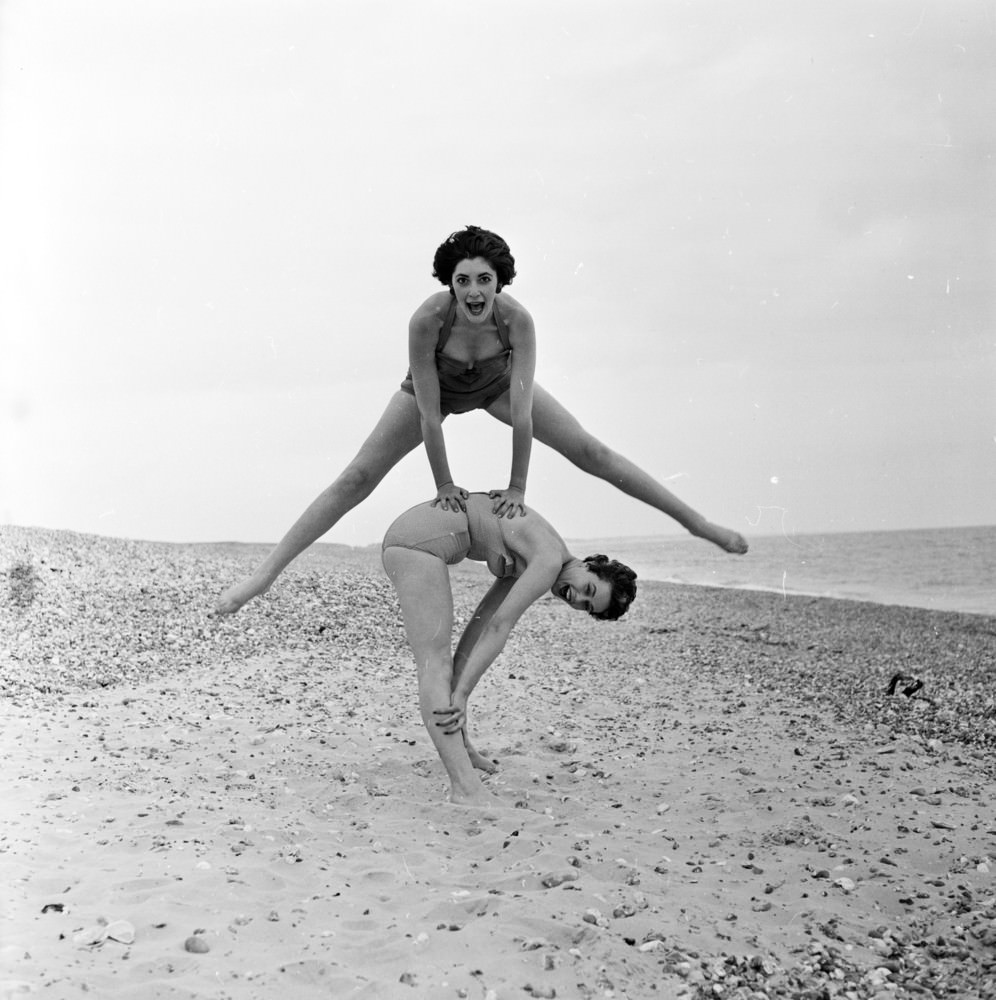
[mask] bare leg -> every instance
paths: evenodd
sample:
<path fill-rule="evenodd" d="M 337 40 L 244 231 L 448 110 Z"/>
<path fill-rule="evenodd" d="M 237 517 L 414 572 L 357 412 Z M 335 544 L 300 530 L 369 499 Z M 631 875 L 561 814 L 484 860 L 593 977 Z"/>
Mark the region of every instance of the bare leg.
<path fill-rule="evenodd" d="M 214 612 L 219 615 L 237 612 L 248 600 L 265 592 L 288 564 L 334 525 L 345 514 L 369 495 L 389 471 L 422 441 L 418 411 L 414 397 L 398 390 L 391 399 L 379 421 L 354 458 L 330 486 L 313 501 L 250 577 L 246 578 L 225 591 L 218 599 Z"/>
<path fill-rule="evenodd" d="M 435 555 L 392 546 L 383 552 L 384 566 L 396 590 L 402 611 L 406 632 L 417 666 L 420 708 L 423 721 L 450 779 L 450 801 L 457 804 L 474 805 L 494 804 L 497 800 L 482 784 L 468 756 L 461 731 L 446 735 L 437 724 L 433 711 L 450 704 L 452 676 L 451 640 L 453 623 L 453 606 L 447 565 Z"/>
<path fill-rule="evenodd" d="M 608 482 L 627 494 L 657 509 L 673 518 L 694 536 L 709 540 L 729 553 L 744 554 L 748 548 L 746 540 L 737 532 L 710 522 L 628 459 L 609 448 L 583 428 L 574 416 L 548 392 L 538 385 L 534 385 L 533 422 L 534 438 L 554 449 L 582 470 Z M 507 393 L 488 408 L 489 413 L 506 423 L 511 424 Z"/>

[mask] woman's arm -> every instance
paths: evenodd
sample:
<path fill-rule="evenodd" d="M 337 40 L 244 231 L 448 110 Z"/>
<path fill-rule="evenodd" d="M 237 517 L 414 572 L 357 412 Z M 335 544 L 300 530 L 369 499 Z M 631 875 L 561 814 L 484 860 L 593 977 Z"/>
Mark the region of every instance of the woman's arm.
<path fill-rule="evenodd" d="M 435 358 L 435 347 L 439 332 L 422 309 L 412 317 L 409 326 L 409 362 L 416 401 L 419 411 L 422 437 L 437 490 L 437 501 L 443 509 L 465 509 L 466 492 L 454 484 L 448 464 L 440 408 L 440 390 Z"/>
<path fill-rule="evenodd" d="M 525 516 L 525 495 L 533 436 L 532 412 L 533 392 L 536 358 L 535 331 L 532 319 L 528 312 L 520 307 L 509 323 L 509 339 L 512 349 L 511 383 L 509 392 L 510 414 L 512 429 L 512 465 L 508 489 L 491 491 L 490 495 L 496 502 L 492 510 L 500 516 L 513 517 L 517 514 Z"/>
<path fill-rule="evenodd" d="M 473 632 L 466 646 L 462 639 L 458 651 L 458 657 L 464 647 L 459 667 L 455 659 L 450 706 L 433 712 L 439 717 L 438 725 L 448 734 L 459 731 L 465 723 L 467 699 L 487 670 L 501 652 L 515 624 L 528 607 L 546 593 L 555 581 L 562 565 L 560 558 L 536 556 L 510 587 L 501 580 L 492 586 L 478 610 L 484 611 L 479 622 L 476 614 L 469 627 Z"/>
<path fill-rule="evenodd" d="M 482 633 L 490 623 L 495 612 L 509 594 L 515 582 L 513 577 L 495 580 L 479 604 L 463 632 L 457 646 L 453 661 L 453 672 L 451 688 L 458 684 L 465 668 L 468 659 Z M 474 685 L 470 685 L 465 693 L 469 696 L 472 692 Z"/>

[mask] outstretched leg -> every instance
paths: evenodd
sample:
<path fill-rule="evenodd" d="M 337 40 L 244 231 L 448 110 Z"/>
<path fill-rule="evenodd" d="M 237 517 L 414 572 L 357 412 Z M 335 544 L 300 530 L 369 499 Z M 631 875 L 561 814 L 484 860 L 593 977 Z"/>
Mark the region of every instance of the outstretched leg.
<path fill-rule="evenodd" d="M 446 734 L 438 725 L 434 711 L 450 705 L 453 667 L 450 647 L 453 624 L 453 603 L 447 566 L 441 559 L 428 553 L 394 546 L 384 550 L 383 563 L 397 593 L 403 616 L 406 634 L 417 665 L 420 709 L 423 721 L 450 779 L 450 800 L 456 804 L 483 805 L 494 803 L 496 799 L 482 784 L 469 758 L 462 731 Z"/>
<path fill-rule="evenodd" d="M 535 384 L 532 409 L 534 438 L 554 449 L 582 470 L 610 483 L 625 493 L 657 509 L 673 518 L 694 536 L 713 542 L 725 551 L 736 554 L 746 553 L 748 546 L 746 540 L 737 532 L 710 522 L 628 459 L 608 447 L 583 428 L 576 418 L 548 392 Z M 508 393 L 487 408 L 489 413 L 506 423 L 511 424 Z"/>
<path fill-rule="evenodd" d="M 345 514 L 369 495 L 389 471 L 422 441 L 418 411 L 415 398 L 399 390 L 393 396 L 377 424 L 354 458 L 330 486 L 325 489 L 307 508 L 252 575 L 231 587 L 219 597 L 214 614 L 230 614 L 236 612 L 249 600 L 268 590 L 276 578 L 291 561 L 326 532 Z"/>

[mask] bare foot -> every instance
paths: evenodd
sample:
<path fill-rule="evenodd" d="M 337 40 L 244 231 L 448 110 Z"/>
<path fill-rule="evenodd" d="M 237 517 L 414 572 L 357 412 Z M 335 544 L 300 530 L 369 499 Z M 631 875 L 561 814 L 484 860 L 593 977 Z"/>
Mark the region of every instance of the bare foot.
<path fill-rule="evenodd" d="M 498 769 L 497 762 L 482 755 L 476 749 L 468 748 L 468 755 L 474 768 L 481 770 L 489 774 L 497 773 Z"/>
<path fill-rule="evenodd" d="M 748 544 L 742 535 L 730 529 L 708 522 L 704 522 L 700 529 L 691 531 L 693 535 L 712 542 L 725 551 L 732 554 L 745 554 L 748 550 Z"/>
<path fill-rule="evenodd" d="M 465 746 L 471 763 L 474 768 L 481 770 L 489 774 L 495 774 L 498 770 L 498 766 L 497 761 L 488 758 L 483 755 L 472 745 L 464 732 L 464 738 Z"/>
<path fill-rule="evenodd" d="M 268 589 L 268 585 L 263 585 L 251 577 L 234 585 L 223 592 L 217 600 L 212 616 L 219 616 L 233 614 L 240 610 L 243 605 L 253 598 L 263 593 Z"/>
<path fill-rule="evenodd" d="M 456 788 L 451 788 L 449 800 L 452 804 L 459 805 L 481 807 L 502 807 L 504 804 L 500 798 L 479 783 L 477 788 L 469 791 L 458 792 Z"/>

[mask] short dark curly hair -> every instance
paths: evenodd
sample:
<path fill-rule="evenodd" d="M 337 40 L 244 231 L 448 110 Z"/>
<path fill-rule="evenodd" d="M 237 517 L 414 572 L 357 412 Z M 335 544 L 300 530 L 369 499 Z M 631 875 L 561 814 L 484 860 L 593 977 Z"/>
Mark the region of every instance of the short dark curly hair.
<path fill-rule="evenodd" d="M 433 261 L 433 276 L 452 290 L 452 277 L 456 265 L 465 259 L 484 258 L 494 269 L 497 276 L 499 293 L 505 285 L 511 284 L 516 274 L 514 258 L 507 243 L 498 235 L 480 227 L 470 225 L 464 229 L 453 233 L 437 248 Z"/>
<path fill-rule="evenodd" d="M 597 576 L 611 585 L 610 603 L 602 613 L 589 612 L 592 617 L 602 620 L 616 620 L 624 614 L 636 596 L 637 591 L 636 582 L 637 574 L 628 566 L 603 554 L 587 556 L 582 562 Z"/>

